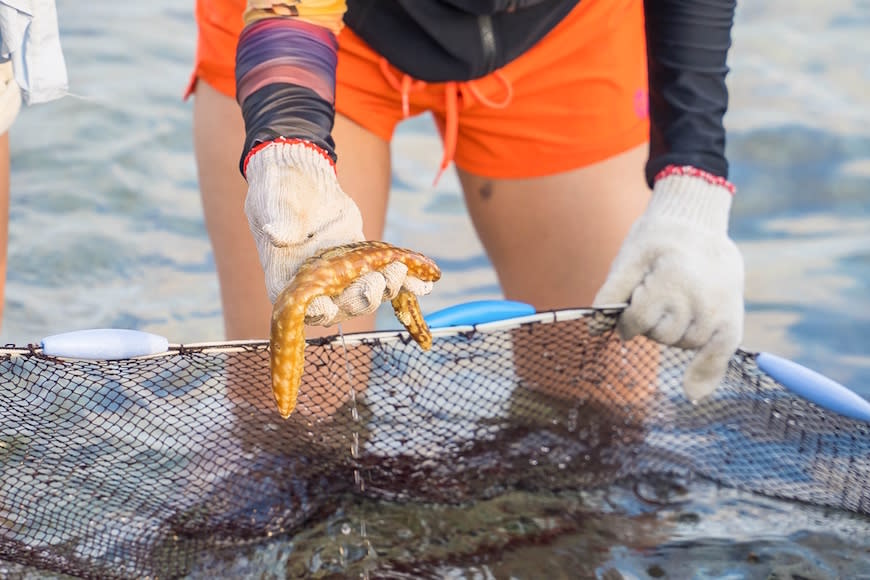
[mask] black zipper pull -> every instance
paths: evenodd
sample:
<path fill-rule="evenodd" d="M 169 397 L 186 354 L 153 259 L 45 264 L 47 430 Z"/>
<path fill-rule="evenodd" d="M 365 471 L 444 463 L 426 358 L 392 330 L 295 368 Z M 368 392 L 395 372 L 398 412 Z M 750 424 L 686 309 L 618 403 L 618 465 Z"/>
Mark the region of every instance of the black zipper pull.
<path fill-rule="evenodd" d="M 497 47 L 491 15 L 479 15 L 478 21 L 481 38 L 481 43 L 485 73 L 492 72 L 495 68 L 496 53 Z"/>

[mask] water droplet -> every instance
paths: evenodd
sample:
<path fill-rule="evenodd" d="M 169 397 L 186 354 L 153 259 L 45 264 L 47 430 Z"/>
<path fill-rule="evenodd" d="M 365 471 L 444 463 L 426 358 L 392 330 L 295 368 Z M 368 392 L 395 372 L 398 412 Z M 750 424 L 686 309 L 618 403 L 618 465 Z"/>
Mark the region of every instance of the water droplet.
<path fill-rule="evenodd" d="M 577 428 L 578 410 L 574 408 L 571 408 L 568 414 L 568 425 L 567 425 L 569 432 L 574 432 Z"/>

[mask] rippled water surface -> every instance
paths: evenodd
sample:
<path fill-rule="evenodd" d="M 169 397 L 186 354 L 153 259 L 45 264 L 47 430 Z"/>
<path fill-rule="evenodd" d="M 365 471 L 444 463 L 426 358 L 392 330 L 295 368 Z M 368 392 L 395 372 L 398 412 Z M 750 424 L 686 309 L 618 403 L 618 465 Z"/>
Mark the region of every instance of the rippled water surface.
<path fill-rule="evenodd" d="M 43 336 L 72 329 L 110 326 L 142 329 L 163 334 L 173 342 L 221 340 L 222 328 L 216 276 L 199 203 L 191 135 L 191 103 L 181 101 L 194 51 L 193 2 L 57 1 L 73 96 L 23 111 L 12 131 L 12 195 L 6 313 L 0 338 L 7 343 L 37 343 Z M 799 1 L 759 0 L 740 4 L 731 59 L 731 108 L 727 118 L 732 178 L 739 186 L 731 226 L 747 263 L 747 348 L 772 351 L 806 364 L 870 397 L 870 45 L 870 4 L 865 0 Z M 868 569 L 867 522 L 703 487 L 681 510 L 645 509 L 612 520 L 592 518 L 572 498 L 558 498 L 560 515 L 550 522 L 531 499 L 506 498 L 500 506 L 482 506 L 470 527 L 493 524 L 467 533 L 491 535 L 499 560 L 480 554 L 458 559 L 454 568 L 440 566 L 434 547 L 418 569 L 394 570 L 394 577 L 426 572 L 448 577 L 506 577 L 510 569 L 527 578 L 551 567 L 553 579 L 594 553 L 602 557 L 595 573 L 602 577 L 618 570 L 626 577 L 686 577 L 675 570 L 696 570 L 694 577 L 756 578 L 776 569 L 806 577 L 855 577 Z M 394 188 L 387 235 L 390 241 L 419 248 L 440 260 L 448 275 L 424 305 L 427 311 L 467 300 L 500 296 L 495 278 L 468 221 L 455 177 L 448 174 L 434 190 L 429 185 L 441 158 L 440 142 L 427 117 L 401 125 L 394 146 Z M 403 512 L 394 507 L 350 505 L 321 527 L 315 527 L 291 549 L 279 546 L 259 558 L 278 564 L 306 549 L 305 569 L 325 574 L 339 557 L 343 518 L 388 521 L 373 533 L 405 534 L 411 555 L 441 533 L 423 528 L 434 523 L 446 529 L 467 517 L 436 510 Z M 499 530 L 533 529 L 539 538 L 550 524 L 564 531 L 510 549 Z M 520 505 L 533 506 L 527 519 L 507 517 Z M 659 537 L 664 522 L 669 522 L 666 541 Z"/>

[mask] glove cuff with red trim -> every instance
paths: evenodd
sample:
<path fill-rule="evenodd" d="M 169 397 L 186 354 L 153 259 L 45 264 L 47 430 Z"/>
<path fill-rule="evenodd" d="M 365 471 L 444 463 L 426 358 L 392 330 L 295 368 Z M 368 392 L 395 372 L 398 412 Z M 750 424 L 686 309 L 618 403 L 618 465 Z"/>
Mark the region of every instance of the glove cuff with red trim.
<path fill-rule="evenodd" d="M 695 224 L 698 228 L 707 228 L 712 231 L 727 231 L 731 204 L 736 190 L 733 184 L 724 179 L 689 166 L 668 166 L 655 176 L 653 195 L 645 215 L 658 215 L 664 218 L 680 220 Z"/>

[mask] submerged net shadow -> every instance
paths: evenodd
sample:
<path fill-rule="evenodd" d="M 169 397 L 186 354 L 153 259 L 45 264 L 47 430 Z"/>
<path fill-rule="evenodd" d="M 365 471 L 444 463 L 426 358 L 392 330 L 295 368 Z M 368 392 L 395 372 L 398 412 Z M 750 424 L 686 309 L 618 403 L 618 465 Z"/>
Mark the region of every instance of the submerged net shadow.
<path fill-rule="evenodd" d="M 870 442 L 868 425 L 830 413 L 790 393 L 758 369 L 752 353 L 740 351 L 733 359 L 723 385 L 712 398 L 694 406 L 684 399 L 679 381 L 690 354 L 638 340 L 623 345 L 614 334 L 615 316 L 587 310 L 580 314 L 551 313 L 517 326 L 491 325 L 436 336 L 431 352 L 423 353 L 402 334 L 385 333 L 309 343 L 299 409 L 285 422 L 275 410 L 269 384 L 267 343 L 179 346 L 162 356 L 118 361 L 53 360 L 35 348 L 7 349 L 0 358 L 0 559 L 83 576 L 102 577 L 180 576 L 202 559 L 282 534 L 289 539 L 308 522 L 328 514 L 342 495 L 353 494 L 402 502 L 466 503 L 511 491 L 586 488 L 647 474 L 693 474 L 748 491 L 870 515 Z"/>

